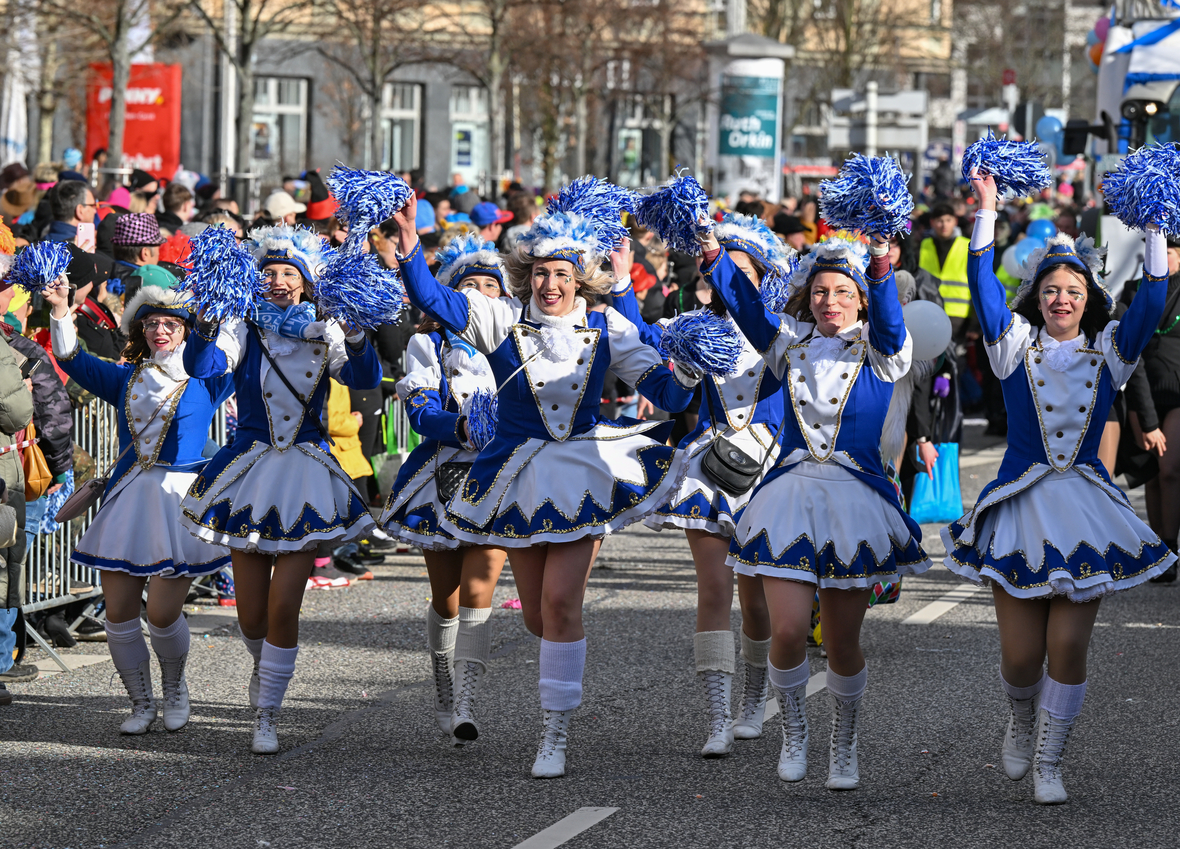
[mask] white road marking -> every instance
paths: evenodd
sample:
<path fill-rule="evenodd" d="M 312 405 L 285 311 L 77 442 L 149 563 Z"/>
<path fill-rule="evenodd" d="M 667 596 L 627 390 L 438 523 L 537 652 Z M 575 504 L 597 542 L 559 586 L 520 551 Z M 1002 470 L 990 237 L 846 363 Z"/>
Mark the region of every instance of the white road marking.
<path fill-rule="evenodd" d="M 809 697 L 826 689 L 826 670 L 812 675 L 808 682 L 807 686 L 806 695 Z M 769 720 L 779 712 L 779 705 L 777 700 L 772 691 L 769 696 L 765 709 L 764 718 L 764 722 Z"/>
<path fill-rule="evenodd" d="M 902 625 L 924 625 L 932 623 L 939 618 L 983 588 L 982 585 L 964 585 L 943 596 L 938 600 L 929 604 L 903 621 Z"/>
<path fill-rule="evenodd" d="M 535 835 L 516 845 L 513 849 L 551 849 L 564 843 L 621 809 L 614 807 L 583 807 Z"/>

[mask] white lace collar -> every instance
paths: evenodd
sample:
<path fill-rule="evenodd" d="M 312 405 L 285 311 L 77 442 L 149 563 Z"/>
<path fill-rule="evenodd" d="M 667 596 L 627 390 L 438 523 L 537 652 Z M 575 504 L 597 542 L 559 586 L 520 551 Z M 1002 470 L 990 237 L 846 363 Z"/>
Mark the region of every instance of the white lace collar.
<path fill-rule="evenodd" d="M 1086 343 L 1086 337 L 1084 333 L 1080 333 L 1072 339 L 1063 342 L 1059 342 L 1051 337 L 1045 328 L 1041 328 L 1039 336 L 1044 353 L 1044 358 L 1047 365 L 1055 371 L 1064 372 L 1069 368 L 1075 353 Z"/>
<path fill-rule="evenodd" d="M 186 345 L 182 341 L 179 346 L 171 352 L 157 351 L 151 356 L 151 363 L 165 373 L 172 380 L 178 382 L 188 379 L 188 375 L 183 364 L 183 353 Z"/>

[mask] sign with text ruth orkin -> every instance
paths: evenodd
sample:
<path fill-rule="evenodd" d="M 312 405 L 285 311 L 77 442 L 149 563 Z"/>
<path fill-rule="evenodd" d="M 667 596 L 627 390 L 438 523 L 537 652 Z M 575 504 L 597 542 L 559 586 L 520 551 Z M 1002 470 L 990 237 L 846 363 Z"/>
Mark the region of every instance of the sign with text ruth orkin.
<path fill-rule="evenodd" d="M 177 64 L 132 64 L 126 95 L 126 109 L 123 166 L 145 170 L 154 176 L 170 179 L 180 165 L 181 98 L 182 67 Z M 95 151 L 107 147 L 109 134 L 109 118 L 112 89 L 112 71 L 110 63 L 95 63 L 90 66 L 90 77 L 87 90 L 87 116 L 86 161 L 90 161 Z"/>

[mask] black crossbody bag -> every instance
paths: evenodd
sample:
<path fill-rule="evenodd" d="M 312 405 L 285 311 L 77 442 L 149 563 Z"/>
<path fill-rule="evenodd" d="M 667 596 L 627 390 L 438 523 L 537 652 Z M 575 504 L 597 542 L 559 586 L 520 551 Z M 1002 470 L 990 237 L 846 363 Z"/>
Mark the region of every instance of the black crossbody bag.
<path fill-rule="evenodd" d="M 778 434 L 771 434 L 771 444 L 767 449 L 760 461 L 756 460 L 727 438 L 720 436 L 706 385 L 702 380 L 701 388 L 709 414 L 711 427 L 716 435 L 702 458 L 701 467 L 706 477 L 719 488 L 734 496 L 743 495 L 752 488 L 757 481 L 778 438 Z M 788 406 L 779 428 L 780 434 L 785 424 Z"/>
<path fill-rule="evenodd" d="M 279 367 L 265 345 L 255 325 L 248 324 L 249 329 L 271 367 L 291 394 L 301 405 L 305 413 L 305 418 L 310 419 L 323 439 L 331 446 L 336 445 L 319 416 L 313 414 L 306 401 L 301 398 L 299 393 L 293 386 Z M 326 349 L 328 344 L 326 339 L 324 343 Z"/>

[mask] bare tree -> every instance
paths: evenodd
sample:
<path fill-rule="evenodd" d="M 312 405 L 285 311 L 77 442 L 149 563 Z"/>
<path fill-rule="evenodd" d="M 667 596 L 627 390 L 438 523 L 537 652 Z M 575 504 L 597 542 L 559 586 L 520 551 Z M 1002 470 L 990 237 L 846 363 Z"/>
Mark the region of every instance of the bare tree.
<path fill-rule="evenodd" d="M 147 19 L 150 11 L 150 0 L 96 0 L 83 4 L 68 0 L 37 0 L 39 16 L 54 19 L 66 19 L 85 28 L 100 44 L 112 66 L 112 94 L 110 102 L 109 136 L 107 146 L 110 161 L 117 167 L 122 162 L 126 107 L 126 92 L 134 57 L 152 41 L 156 33 L 169 26 L 175 15 L 168 17 L 167 23 L 158 23 L 145 39 L 135 44 L 129 43 L 129 36 L 136 23 Z M 45 104 L 56 108 L 56 98 L 48 98 Z M 56 65 L 59 59 L 53 55 L 50 60 Z"/>
<path fill-rule="evenodd" d="M 351 77 L 368 101 L 368 145 L 364 164 L 367 169 L 382 167 L 383 127 L 381 115 L 385 82 L 391 74 L 399 68 L 418 61 L 426 55 L 422 29 L 423 17 L 421 0 L 317 0 L 323 11 L 331 15 L 337 28 L 347 39 L 331 39 L 317 45 L 318 52 Z"/>
<path fill-rule="evenodd" d="M 233 67 L 238 85 L 235 160 L 239 168 L 246 167 L 251 155 L 251 135 L 255 100 L 254 79 L 254 59 L 257 48 L 264 39 L 294 31 L 301 25 L 309 24 L 314 0 L 222 0 L 227 21 L 217 22 L 205 5 L 209 0 L 187 0 L 187 4 L 208 27 L 220 51 Z"/>

